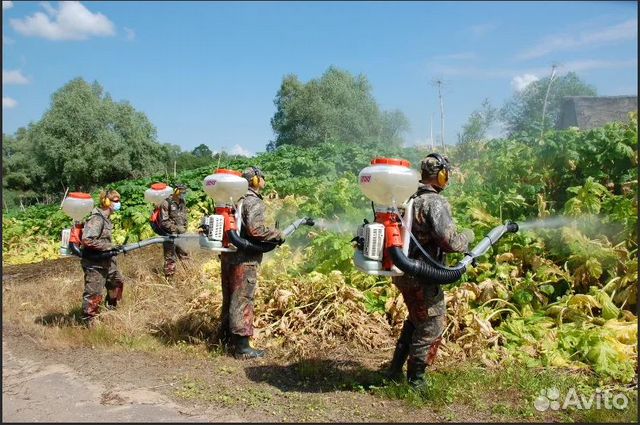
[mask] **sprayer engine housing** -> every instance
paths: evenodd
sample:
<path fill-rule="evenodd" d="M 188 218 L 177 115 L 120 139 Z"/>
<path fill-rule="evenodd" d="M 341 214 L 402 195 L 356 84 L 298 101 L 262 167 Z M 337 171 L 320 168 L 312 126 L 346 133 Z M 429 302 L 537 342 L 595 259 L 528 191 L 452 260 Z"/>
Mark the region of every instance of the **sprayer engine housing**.
<path fill-rule="evenodd" d="M 200 247 L 205 250 L 217 252 L 234 252 L 238 250 L 230 241 L 228 235 L 228 231 L 234 230 L 235 231 L 239 230 L 238 221 L 239 215 L 241 211 L 241 207 L 237 210 L 231 205 L 224 205 L 215 209 L 215 214 L 202 217 L 201 226 L 203 232 L 200 237 Z"/>
<path fill-rule="evenodd" d="M 71 232 L 71 228 L 67 228 L 62 230 L 60 249 L 59 252 L 62 257 L 68 257 L 73 255 L 70 250 L 69 247 L 69 243 Z"/>
<path fill-rule="evenodd" d="M 379 223 L 373 223 L 362 226 L 363 248 L 363 255 L 367 258 L 372 260 L 381 261 L 383 257 L 384 247 L 384 240 L 385 228 L 383 224 Z"/>
<path fill-rule="evenodd" d="M 215 215 L 203 216 L 203 227 L 206 233 L 207 239 L 210 241 L 215 241 L 220 243 L 221 247 L 224 235 L 224 215 Z"/>
<path fill-rule="evenodd" d="M 401 210 L 391 210 L 381 207 L 375 210 L 375 223 L 366 223 L 357 228 L 357 236 L 353 239 L 357 242 L 354 259 L 354 263 L 359 270 L 365 273 L 373 275 L 396 276 L 405 274 L 394 265 L 389 254 L 389 249 L 393 247 L 401 247 L 403 251 L 408 252 L 409 242 L 409 229 L 403 225 L 403 220 L 398 214 L 404 213 L 404 222 L 410 227 L 412 220 L 412 210 L 413 200 L 410 200 L 407 206 Z"/>

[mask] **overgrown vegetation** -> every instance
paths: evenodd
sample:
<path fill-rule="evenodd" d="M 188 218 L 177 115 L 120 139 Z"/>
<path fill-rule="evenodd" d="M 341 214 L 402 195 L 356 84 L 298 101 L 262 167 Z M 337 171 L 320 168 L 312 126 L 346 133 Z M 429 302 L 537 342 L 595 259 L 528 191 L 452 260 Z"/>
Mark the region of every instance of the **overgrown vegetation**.
<path fill-rule="evenodd" d="M 489 366 L 513 357 L 533 366 L 591 369 L 602 381 L 629 382 L 636 378 L 637 220 L 637 117 L 628 122 L 584 132 L 575 130 L 548 132 L 543 140 L 523 138 L 466 145 L 474 154 L 459 164 L 450 188 L 446 192 L 460 226 L 473 228 L 478 236 L 507 219 L 523 222 L 562 215 L 566 224 L 560 229 L 526 229 L 506 238 L 456 285 L 447 289 L 448 323 L 444 356 L 456 358 L 479 357 Z M 297 216 L 310 215 L 320 219 L 321 228 L 289 240 L 294 249 L 283 248 L 263 266 L 262 281 L 269 297 L 258 301 L 257 327 L 293 354 L 304 355 L 310 347 L 331 347 L 345 339 L 372 350 L 389 345 L 406 313 L 399 295 L 388 279 L 364 275 L 352 267 L 350 242 L 357 222 L 371 215 L 369 204 L 357 188 L 355 175 L 372 158 L 372 153 L 356 147 L 325 145 L 310 149 L 287 146 L 251 159 L 234 159 L 220 165 L 239 170 L 252 163 L 262 167 L 268 176 L 267 194 L 275 222 L 287 223 Z M 35 207 L 16 215 L 3 217 L 4 262 L 10 264 L 56 257 L 54 246 L 62 228 L 70 222 L 56 207 Z M 152 207 L 143 203 L 143 192 L 154 179 L 130 180 L 114 185 L 122 193 L 123 209 L 115 216 L 117 244 L 151 237 L 148 219 Z M 198 326 L 184 328 L 168 339 L 178 341 L 190 336 L 202 339 L 215 328 L 218 304 L 212 292 L 196 293 L 189 305 L 190 317 L 198 317 Z M 191 231 L 203 213 L 212 211 L 213 203 L 202 194 L 201 181 L 212 169 L 208 167 L 183 173 L 177 178 L 190 186 Z M 415 149 L 389 148 L 375 154 L 402 156 L 416 162 L 425 153 Z M 453 164 L 459 152 L 452 152 Z"/>
<path fill-rule="evenodd" d="M 472 228 L 479 237 L 508 218 L 522 224 L 520 232 L 507 236 L 458 282 L 446 288 L 447 310 L 446 340 L 429 390 L 416 394 L 402 384 L 365 386 L 361 390 L 422 405 L 434 401 L 445 405 L 464 398 L 463 387 L 442 384 L 457 379 L 475 382 L 480 390 L 501 382 L 511 381 L 527 399 L 558 371 L 567 376 L 577 372 L 582 378 L 566 382 L 589 388 L 637 383 L 637 114 L 627 123 L 614 123 L 590 131 L 570 130 L 545 132 L 544 137 L 521 135 L 508 139 L 468 142 L 449 153 L 455 168 L 450 186 L 444 193 L 452 205 L 458 226 Z M 256 345 L 266 346 L 282 358 L 304 359 L 318 352 L 326 353 L 346 345 L 367 352 L 390 349 L 407 313 L 400 295 L 387 278 L 364 275 L 354 269 L 351 259 L 354 251 L 349 242 L 362 218 L 371 218 L 370 204 L 358 189 L 356 175 L 375 155 L 407 158 L 415 166 L 427 152 L 418 148 L 382 147 L 374 151 L 353 145 L 323 143 L 310 149 L 287 145 L 253 158 L 220 158 L 220 167 L 240 170 L 251 164 L 261 167 L 268 177 L 266 195 L 272 222 L 289 223 L 295 216 L 312 215 L 320 224 L 306 234 L 299 232 L 265 261 L 260 273 L 260 288 L 256 301 Z M 150 268 L 149 252 L 137 251 L 125 261 L 124 273 L 131 282 L 124 305 L 117 311 L 105 314 L 101 328 L 92 334 L 76 326 L 59 328 L 54 337 L 81 344 L 154 350 L 165 344 L 181 347 L 208 347 L 208 353 L 215 353 L 221 303 L 218 259 L 190 263 L 181 271 L 180 286 L 166 285 Z M 218 165 L 217 161 L 205 167 L 183 172 L 170 181 L 163 175 L 114 183 L 122 195 L 123 209 L 114 216 L 116 244 L 152 237 L 148 220 L 152 207 L 143 201 L 143 192 L 153 181 L 183 182 L 191 188 L 187 201 L 191 213 L 189 230 L 194 231 L 202 214 L 212 212 L 214 205 L 202 192 L 202 180 Z M 20 264 L 56 258 L 60 231 L 71 222 L 55 205 L 28 208 L 25 212 L 3 215 L 3 264 Z M 20 291 L 3 292 L 3 305 L 14 305 L 16 318 L 25 313 L 40 316 L 39 323 L 57 326 L 74 322 L 73 315 L 80 303 L 80 271 L 73 279 L 52 277 L 57 291 L 47 290 L 24 306 L 16 301 Z M 512 375 L 458 376 L 463 371 L 443 369 L 453 361 L 473 361 L 494 372 L 505 364 L 513 364 Z M 495 408 L 509 417 L 529 417 L 532 410 L 498 402 Z M 52 291 L 61 298 L 51 312 L 50 299 Z M 569 418 L 591 420 L 580 411 Z M 519 388 L 532 380 L 539 384 Z M 300 373 L 314 373 L 303 366 Z"/>

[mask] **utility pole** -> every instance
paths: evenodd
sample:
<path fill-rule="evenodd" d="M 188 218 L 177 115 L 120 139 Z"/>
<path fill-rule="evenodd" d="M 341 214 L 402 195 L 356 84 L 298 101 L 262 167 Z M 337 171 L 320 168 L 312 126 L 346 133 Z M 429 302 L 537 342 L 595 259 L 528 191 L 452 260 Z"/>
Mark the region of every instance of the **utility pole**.
<path fill-rule="evenodd" d="M 555 73 L 557 66 L 558 65 L 554 64 L 553 63 L 550 77 L 545 96 L 543 104 L 542 116 L 541 121 L 541 137 L 540 135 L 541 140 L 543 139 L 544 131 L 544 123 L 546 111 L 547 102 L 550 89 Z"/>
<path fill-rule="evenodd" d="M 441 91 L 441 87 L 443 83 L 442 80 L 438 79 L 434 82 L 436 83 L 438 87 L 438 94 L 440 103 L 441 125 L 441 142 L 443 150 L 443 154 L 446 151 L 445 142 L 444 117 L 443 99 L 442 96 Z"/>

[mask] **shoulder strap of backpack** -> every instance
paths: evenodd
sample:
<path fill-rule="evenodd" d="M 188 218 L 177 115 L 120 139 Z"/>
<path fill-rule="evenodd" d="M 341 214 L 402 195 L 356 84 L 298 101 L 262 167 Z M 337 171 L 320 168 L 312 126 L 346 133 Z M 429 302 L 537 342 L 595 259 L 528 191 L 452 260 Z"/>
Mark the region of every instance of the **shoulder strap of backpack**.
<path fill-rule="evenodd" d="M 99 216 L 102 220 L 102 224 L 100 232 L 98 236 L 98 240 L 102 236 L 104 229 L 104 225 L 106 222 L 106 220 L 104 216 L 101 215 L 103 214 L 97 213 L 92 213 L 87 221 L 87 222 L 94 216 Z M 85 223 L 86 225 L 86 222 Z"/>

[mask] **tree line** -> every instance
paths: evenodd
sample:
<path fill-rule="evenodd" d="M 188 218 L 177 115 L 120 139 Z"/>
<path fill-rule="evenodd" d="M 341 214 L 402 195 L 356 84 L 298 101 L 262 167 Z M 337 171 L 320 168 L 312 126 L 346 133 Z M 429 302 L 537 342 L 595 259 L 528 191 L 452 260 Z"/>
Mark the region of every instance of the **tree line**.
<path fill-rule="evenodd" d="M 164 174 L 168 179 L 177 172 L 217 163 L 221 157 L 230 156 L 224 152 L 215 153 L 203 143 L 191 151 L 183 151 L 179 144 L 159 143 L 156 128 L 143 111 L 136 110 L 128 101 L 114 101 L 98 82 L 89 83 L 77 77 L 52 94 L 49 108 L 38 121 L 19 129 L 13 134 L 3 134 L 3 191 L 5 204 L 32 203 L 41 199 L 57 199 L 68 189 L 90 191 L 117 181 Z M 275 112 L 270 122 L 275 136 L 265 147 L 268 152 L 285 146 L 310 147 L 341 144 L 368 147 L 374 149 L 404 146 L 403 136 L 409 129 L 409 121 L 400 110 L 383 111 L 374 98 L 371 85 L 365 75 L 355 75 L 332 66 L 320 77 L 302 83 L 294 73 L 284 77 L 274 99 Z M 470 116 L 458 141 L 463 144 L 483 138 L 489 127 L 501 119 L 510 133 L 536 130 L 542 98 L 549 80 L 542 79 L 531 84 L 508 101 L 501 110 L 494 109 L 487 101 Z M 552 81 L 555 88 L 549 97 L 547 111 L 551 123 L 558 116 L 562 95 L 594 95 L 596 91 L 571 73 Z"/>

